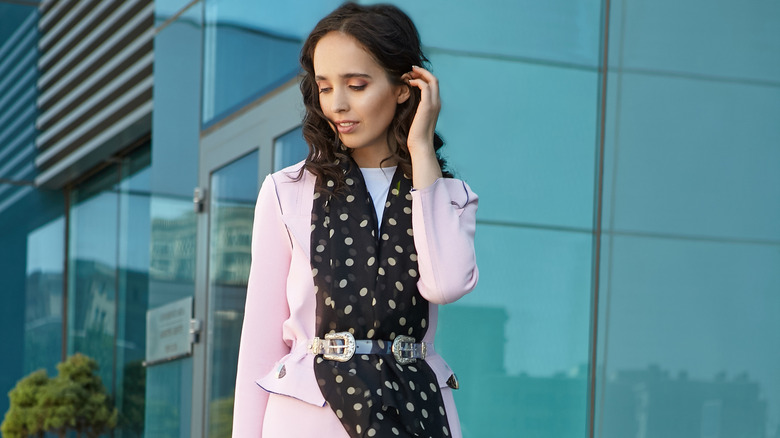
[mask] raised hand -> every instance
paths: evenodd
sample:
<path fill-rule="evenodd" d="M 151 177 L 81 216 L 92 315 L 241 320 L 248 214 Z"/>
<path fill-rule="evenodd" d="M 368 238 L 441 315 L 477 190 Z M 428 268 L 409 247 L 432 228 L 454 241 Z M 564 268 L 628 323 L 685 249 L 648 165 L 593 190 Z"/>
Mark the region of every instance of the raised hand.
<path fill-rule="evenodd" d="M 420 189 L 426 187 L 442 176 L 433 145 L 434 133 L 441 106 L 438 83 L 438 79 L 430 72 L 422 67 L 414 66 L 412 71 L 404 74 L 402 78 L 411 86 L 419 88 L 421 92 L 421 99 L 411 126 L 407 141 L 407 145 L 412 159 L 413 175 L 413 184 L 415 188 Z"/>

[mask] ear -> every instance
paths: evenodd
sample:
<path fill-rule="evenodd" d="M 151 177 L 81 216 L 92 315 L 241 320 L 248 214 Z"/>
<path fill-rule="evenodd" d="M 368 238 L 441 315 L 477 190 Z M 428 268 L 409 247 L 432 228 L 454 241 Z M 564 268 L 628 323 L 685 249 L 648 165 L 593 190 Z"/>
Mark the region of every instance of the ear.
<path fill-rule="evenodd" d="M 410 86 L 405 84 L 403 84 L 398 86 L 397 91 L 397 104 L 401 104 L 408 100 L 411 94 Z"/>

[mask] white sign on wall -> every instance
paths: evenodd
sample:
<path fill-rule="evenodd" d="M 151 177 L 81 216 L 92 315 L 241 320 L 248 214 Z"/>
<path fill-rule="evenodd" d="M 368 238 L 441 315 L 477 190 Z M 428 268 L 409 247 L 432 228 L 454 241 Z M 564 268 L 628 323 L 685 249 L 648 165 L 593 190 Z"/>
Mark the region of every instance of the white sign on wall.
<path fill-rule="evenodd" d="M 193 298 L 189 297 L 147 311 L 146 326 L 146 356 L 145 365 L 150 365 L 190 355 L 192 351 L 192 345 L 190 341 L 189 329 L 193 306 Z"/>

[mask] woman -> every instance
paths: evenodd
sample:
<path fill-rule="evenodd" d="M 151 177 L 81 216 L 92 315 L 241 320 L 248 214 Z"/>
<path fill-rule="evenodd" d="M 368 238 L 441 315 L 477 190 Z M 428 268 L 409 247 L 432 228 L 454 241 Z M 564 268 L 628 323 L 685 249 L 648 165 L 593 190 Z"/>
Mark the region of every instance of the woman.
<path fill-rule="evenodd" d="M 390 5 L 361 6 L 347 2 L 318 23 L 302 47 L 301 62 L 304 72 L 301 88 L 306 109 L 303 130 L 311 151 L 304 162 L 266 177 L 258 197 L 253 230 L 252 259 L 237 375 L 233 437 L 360 437 L 461 436 L 451 390 L 458 382 L 433 347 L 438 305 L 455 301 L 473 289 L 478 277 L 473 244 L 477 198 L 464 182 L 443 176 L 436 150 L 442 143 L 434 131 L 440 107 L 437 79 L 421 66 L 424 61 L 416 28 L 404 13 Z"/>

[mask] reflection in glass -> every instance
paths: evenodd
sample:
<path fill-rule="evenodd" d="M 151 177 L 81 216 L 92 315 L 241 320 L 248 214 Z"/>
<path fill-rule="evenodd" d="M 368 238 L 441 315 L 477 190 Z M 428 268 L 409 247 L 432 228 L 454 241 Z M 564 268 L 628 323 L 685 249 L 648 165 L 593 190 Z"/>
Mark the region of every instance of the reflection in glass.
<path fill-rule="evenodd" d="M 621 115 L 618 136 L 620 144 L 607 143 L 607 151 L 615 157 L 614 175 L 608 175 L 606 190 L 614 189 L 613 224 L 614 229 L 668 235 L 737 239 L 776 242 L 780 241 L 780 126 L 780 87 L 758 87 L 750 83 L 708 81 L 652 74 L 623 73 L 616 76 L 610 85 L 620 83 L 620 108 L 630 113 Z"/>
<path fill-rule="evenodd" d="M 146 380 L 145 437 L 164 438 L 182 438 L 191 437 L 190 428 L 190 415 L 192 400 L 192 359 L 188 358 L 155 365 L 149 368 Z"/>
<path fill-rule="evenodd" d="M 179 16 L 156 34 L 154 41 L 154 88 L 153 93 L 154 109 L 152 117 L 152 161 L 151 190 L 157 196 L 165 195 L 186 198 L 192 198 L 193 187 L 197 186 L 199 153 L 201 72 L 202 64 L 201 52 L 202 28 L 202 8 L 199 3 L 187 9 Z"/>
<path fill-rule="evenodd" d="M 117 223 L 119 214 L 118 193 L 118 169 L 112 166 L 72 191 L 73 204 L 70 211 L 70 221 L 68 293 L 68 330 L 67 345 L 68 355 L 80 352 L 94 358 L 100 366 L 98 373 L 106 387 L 113 393 L 114 387 L 113 371 L 114 365 L 114 350 L 116 330 L 117 240 Z"/>
<path fill-rule="evenodd" d="M 145 357 L 146 333 L 146 315 L 149 297 L 150 211 L 150 168 L 151 152 L 146 147 L 122 162 L 119 189 L 119 205 L 120 211 L 118 233 L 118 304 L 116 346 L 116 392 L 115 397 L 120 414 L 119 430 L 114 433 L 115 437 L 143 437 L 144 422 L 146 371 L 142 364 Z"/>
<path fill-rule="evenodd" d="M 195 296 L 195 280 L 197 220 L 192 204 L 193 188 L 198 185 L 203 23 L 203 2 L 189 2 L 189 7 L 173 21 L 158 31 L 155 37 L 152 149 L 150 225 L 148 309 L 152 309 L 180 299 Z M 169 363 L 152 365 L 146 368 L 146 391 L 145 434 L 150 437 L 181 438 L 190 436 L 192 402 L 191 398 L 193 358 L 182 358 Z M 184 3 L 178 0 L 155 2 L 156 14 L 161 18 L 180 11 Z"/>
<path fill-rule="evenodd" d="M 436 348 L 459 376 L 461 387 L 455 394 L 465 438 L 522 436 L 551 438 L 588 436 L 588 383 L 591 307 L 592 240 L 597 127 L 598 73 L 595 69 L 531 62 L 525 56 L 595 65 L 599 19 L 591 5 L 580 11 L 573 5 L 561 11 L 546 5 L 529 7 L 528 11 L 541 20 L 578 18 L 589 37 L 563 42 L 575 34 L 561 35 L 559 40 L 541 39 L 518 41 L 516 36 L 492 45 L 490 40 L 517 30 L 505 28 L 506 19 L 492 17 L 486 22 L 466 20 L 469 26 L 498 26 L 499 31 L 469 39 L 467 44 L 484 56 L 443 50 L 431 50 L 432 67 L 440 79 L 443 107 L 437 127 L 448 145 L 442 151 L 455 174 L 464 178 L 480 197 L 476 241 L 480 280 L 476 290 L 457 303 L 441 306 Z M 473 88 L 461 86 L 485 71 L 491 71 L 491 80 Z M 417 13 L 429 26 L 422 33 L 445 26 L 460 27 Z M 441 13 L 465 16 L 464 8 L 449 8 Z M 432 34 L 426 41 L 439 41 L 442 46 L 453 43 Z M 429 7 L 419 3 L 408 7 L 414 12 Z M 496 11 L 479 10 L 476 15 L 496 15 Z"/>
<path fill-rule="evenodd" d="M 141 365 L 145 351 L 145 323 L 148 297 L 149 233 L 149 175 L 150 153 L 146 147 L 115 164 L 73 190 L 73 202 L 70 212 L 70 233 L 68 303 L 68 354 L 82 353 L 97 359 L 101 380 L 114 396 L 115 403 L 120 413 L 116 437 L 140 437 L 143 433 L 145 373 Z"/>
<path fill-rule="evenodd" d="M 610 310 L 603 330 L 606 337 L 606 355 L 603 360 L 602 437 L 609 438 L 636 436 L 682 438 L 693 436 L 775 438 L 779 427 L 780 363 L 780 321 L 777 317 L 780 306 L 780 252 L 777 245 L 711 240 L 696 240 L 636 235 L 612 236 L 608 292 Z"/>
<path fill-rule="evenodd" d="M 594 1 L 557 0 L 553 1 L 506 0 L 482 4 L 472 0 L 455 2 L 447 0 L 396 0 L 391 2 L 407 12 L 418 27 L 422 42 L 430 55 L 436 52 L 452 52 L 467 56 L 513 58 L 517 61 L 551 63 L 559 63 L 595 70 L 598 65 L 599 45 L 602 3 Z M 362 0 L 363 4 L 388 3 L 383 0 Z"/>
<path fill-rule="evenodd" d="M 683 6 L 673 0 L 644 1 L 639 3 L 623 0 L 612 2 L 610 38 L 610 63 L 625 70 L 652 72 L 656 74 L 665 72 L 677 77 L 685 76 L 723 80 L 730 82 L 741 79 L 753 83 L 776 84 L 780 76 L 780 43 L 777 32 L 780 27 L 780 2 L 757 2 L 743 3 L 726 1 L 710 3 L 705 16 L 699 4 L 687 3 Z M 674 14 L 669 13 L 674 8 Z"/>
<path fill-rule="evenodd" d="M 302 128 L 298 127 L 276 138 L 274 142 L 274 172 L 297 163 L 306 158 L 308 154 L 309 148 L 302 135 Z"/>
<path fill-rule="evenodd" d="M 441 76 L 442 110 L 437 128 L 447 144 L 442 151 L 457 176 L 462 175 L 480 197 L 479 219 L 505 223 L 574 228 L 583 231 L 592 230 L 596 150 L 598 74 L 592 71 L 495 59 L 434 54 L 431 58 L 436 72 Z M 477 87 L 460 86 L 485 71 L 491 71 L 491 80 Z"/>
<path fill-rule="evenodd" d="M 615 103 L 608 114 L 605 159 L 612 162 L 605 170 L 604 248 L 601 261 L 605 275 L 601 287 L 605 311 L 598 338 L 603 347 L 598 366 L 597 437 L 641 436 L 650 438 L 727 437 L 780 438 L 780 243 L 780 86 L 780 61 L 776 37 L 767 44 L 766 29 L 780 26 L 780 4 L 714 2 L 702 21 L 700 8 L 689 5 L 669 14 L 672 1 L 646 2 L 642 6 L 625 1 L 614 3 L 621 17 L 615 31 L 610 30 L 610 59 L 621 68 L 610 75 L 607 101 Z M 647 29 L 665 29 L 648 37 Z"/>
<path fill-rule="evenodd" d="M 150 297 L 152 307 L 157 307 L 191 295 L 194 282 L 195 269 L 196 225 L 197 218 L 190 198 L 183 198 L 155 195 L 151 201 L 151 239 L 149 276 L 155 293 Z"/>
<path fill-rule="evenodd" d="M 208 126 L 243 105 L 295 77 L 299 70 L 298 57 L 303 40 L 319 19 L 336 7 L 341 2 L 332 0 L 308 2 L 302 7 L 299 2 L 216 0 L 205 0 L 204 68 L 202 123 Z"/>
<path fill-rule="evenodd" d="M 186 297 L 192 297 L 194 292 L 196 245 L 196 228 L 197 218 L 193 209 L 192 198 L 154 194 L 150 202 L 150 221 L 148 309 L 152 309 Z M 145 390 L 146 409 L 144 419 L 147 436 L 176 438 L 189 436 L 191 400 L 187 393 L 191 391 L 192 369 L 192 358 L 184 358 L 169 363 L 157 364 L 145 368 L 147 384 Z"/>
<path fill-rule="evenodd" d="M 258 152 L 254 151 L 214 172 L 211 177 L 209 249 L 209 301 L 208 314 L 209 376 L 208 437 L 229 436 L 232 429 L 233 398 L 240 336 L 242 326 L 247 282 L 249 275 L 251 251 L 251 235 L 255 202 L 258 190 Z"/>
<path fill-rule="evenodd" d="M 26 290 L 24 342 L 24 375 L 45 366 L 49 375 L 56 375 L 55 365 L 61 360 L 63 295 L 64 238 L 65 234 L 64 219 L 61 217 L 30 232 L 27 237 Z"/>
<path fill-rule="evenodd" d="M 477 258 L 480 269 L 480 283 L 474 291 L 459 301 L 440 308 L 436 348 L 458 376 L 462 388 L 454 392 L 465 438 L 527 436 L 551 438 L 585 436 L 587 421 L 587 384 L 590 302 L 591 238 L 590 233 L 577 233 L 509 226 L 481 225 L 477 233 Z"/>

